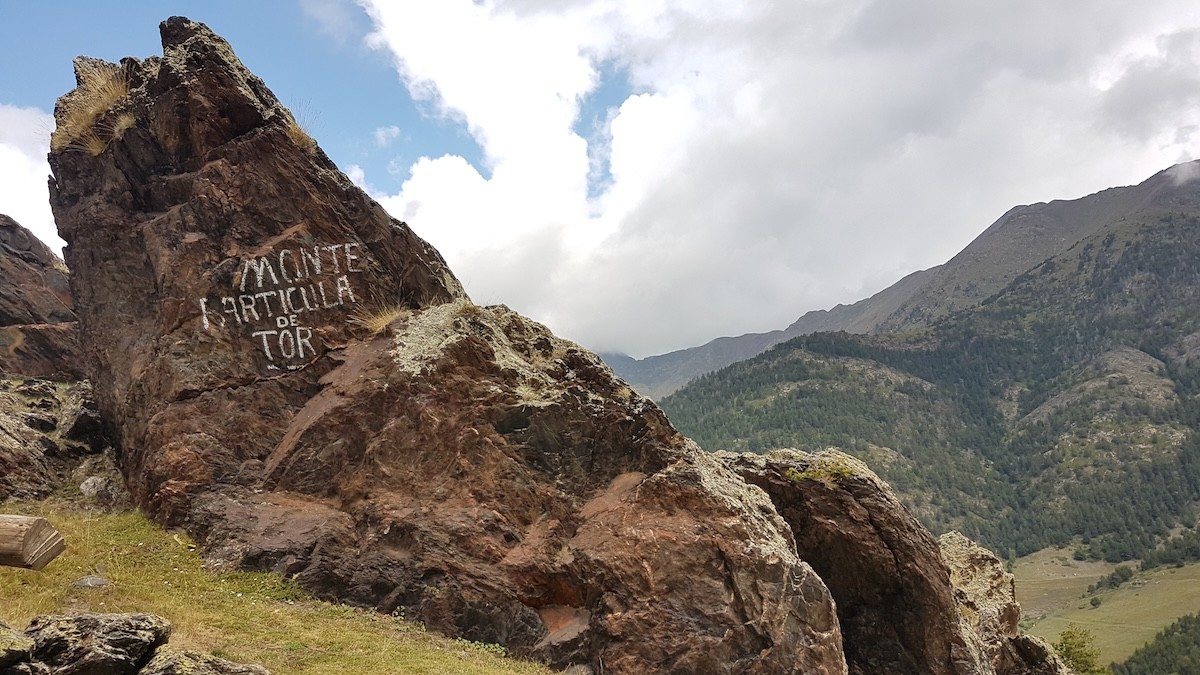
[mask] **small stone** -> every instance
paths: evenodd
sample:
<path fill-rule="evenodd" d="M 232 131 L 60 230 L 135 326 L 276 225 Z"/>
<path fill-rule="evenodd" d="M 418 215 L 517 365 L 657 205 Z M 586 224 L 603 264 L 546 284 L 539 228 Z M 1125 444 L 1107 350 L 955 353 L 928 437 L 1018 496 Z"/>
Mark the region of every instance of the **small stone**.
<path fill-rule="evenodd" d="M 80 588 L 95 589 L 110 588 L 114 585 L 103 577 L 95 575 L 88 575 L 70 584 L 72 588 Z"/>

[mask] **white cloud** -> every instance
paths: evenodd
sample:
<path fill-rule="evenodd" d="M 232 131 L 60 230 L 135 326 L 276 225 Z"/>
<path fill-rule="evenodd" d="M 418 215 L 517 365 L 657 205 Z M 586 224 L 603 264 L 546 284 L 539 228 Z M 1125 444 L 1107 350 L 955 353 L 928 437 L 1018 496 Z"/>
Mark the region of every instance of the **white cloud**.
<path fill-rule="evenodd" d="M 385 147 L 391 144 L 401 136 L 401 129 L 395 125 L 393 125 L 375 128 L 374 137 L 376 145 L 380 147 Z"/>
<path fill-rule="evenodd" d="M 380 200 L 441 250 L 477 300 L 502 301 L 591 347 L 646 354 L 698 344 L 718 335 L 784 327 L 806 310 L 857 300 L 913 270 L 943 262 L 1014 204 L 1080 196 L 1109 186 L 1137 182 L 1176 161 L 1200 155 L 1200 39 L 1200 10 L 1189 0 L 1068 0 L 1060 3 L 1020 0 L 995 6 L 937 0 L 888 0 L 823 3 L 726 2 L 715 0 L 444 0 L 438 3 L 362 1 L 378 29 L 369 43 L 392 51 L 412 94 L 466 124 L 484 152 L 488 179 L 461 157 L 420 158 L 399 193 Z M 588 198 L 588 142 L 573 131 L 581 102 L 595 87 L 604 61 L 625 69 L 638 93 L 621 102 L 591 154 L 607 153 L 612 179 L 599 196 Z"/>
<path fill-rule="evenodd" d="M 50 208 L 47 182 L 50 170 L 45 158 L 48 152 L 49 136 L 54 124 L 51 116 L 37 109 L 0 104 L 0 212 L 9 216 L 31 231 L 60 255 L 64 243 L 58 236 Z"/>

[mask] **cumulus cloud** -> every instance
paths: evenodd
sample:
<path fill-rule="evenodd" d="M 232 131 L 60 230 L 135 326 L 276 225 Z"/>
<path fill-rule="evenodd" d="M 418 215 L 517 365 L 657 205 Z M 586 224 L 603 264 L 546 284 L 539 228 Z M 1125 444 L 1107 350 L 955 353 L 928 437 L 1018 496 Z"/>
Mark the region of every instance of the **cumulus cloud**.
<path fill-rule="evenodd" d="M 50 170 L 45 158 L 48 151 L 50 131 L 54 125 L 52 116 L 38 109 L 0 104 L 0 212 L 11 217 L 30 230 L 58 253 L 65 244 L 58 236 L 49 205 L 47 182 Z"/>
<path fill-rule="evenodd" d="M 1197 40 L 1200 18 L 1191 1 L 1018 0 L 993 7 L 950 0 L 862 0 L 832 3 L 696 0 L 448 0 L 432 3 L 361 1 L 377 28 L 369 44 L 392 51 L 399 74 L 414 97 L 466 125 L 484 152 L 483 172 L 456 155 L 420 158 L 397 194 L 380 196 L 382 204 L 441 249 L 477 301 L 504 302 L 591 347 L 646 355 L 688 346 L 722 335 L 784 327 L 805 311 L 863 298 L 916 269 L 941 264 L 1014 204 L 1075 197 L 1114 185 L 1135 183 L 1175 162 L 1200 155 Z M 600 133 L 577 134 L 581 102 L 598 87 L 603 64 L 616 64 L 635 92 L 617 103 Z M 593 190 L 598 155 L 607 160 L 610 178 Z"/>

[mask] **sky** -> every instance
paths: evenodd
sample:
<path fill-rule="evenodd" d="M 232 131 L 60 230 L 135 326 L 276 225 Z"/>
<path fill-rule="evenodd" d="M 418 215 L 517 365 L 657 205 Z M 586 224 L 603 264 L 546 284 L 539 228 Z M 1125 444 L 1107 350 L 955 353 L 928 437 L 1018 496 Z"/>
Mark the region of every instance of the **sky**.
<path fill-rule="evenodd" d="M 173 13 L 208 23 L 295 113 L 337 165 L 389 211 L 438 248 L 478 304 L 503 303 L 590 348 L 644 356 L 701 344 L 716 337 L 783 328 L 807 311 L 866 298 L 911 272 L 945 262 L 1013 205 L 1079 197 L 1113 186 L 1134 184 L 1169 166 L 1200 157 L 1200 4 L 1192 0 L 776 0 L 349 0 L 56 2 L 0 1 L 0 209 L 60 248 L 47 203 L 45 158 L 55 98 L 73 86 L 70 62 L 78 53 L 110 59 L 161 54 L 156 24 Z"/>

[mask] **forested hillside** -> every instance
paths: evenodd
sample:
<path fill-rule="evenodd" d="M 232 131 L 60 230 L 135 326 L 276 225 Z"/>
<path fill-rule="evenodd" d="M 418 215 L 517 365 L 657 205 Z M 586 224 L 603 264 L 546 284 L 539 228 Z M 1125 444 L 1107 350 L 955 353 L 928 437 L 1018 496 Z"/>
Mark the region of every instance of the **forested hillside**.
<path fill-rule="evenodd" d="M 957 527 L 1010 557 L 1081 538 L 1081 554 L 1117 561 L 1142 556 L 1163 542 L 1172 528 L 1195 526 L 1200 489 L 1200 269 L 1200 184 L 1194 182 L 1087 237 L 1022 274 L 977 307 L 949 315 L 927 327 L 879 337 L 824 332 L 790 340 L 757 357 L 703 377 L 661 402 L 674 423 L 706 448 L 757 451 L 789 446 L 809 449 L 836 445 L 864 459 L 903 494 L 907 502 L 936 532 Z"/>

